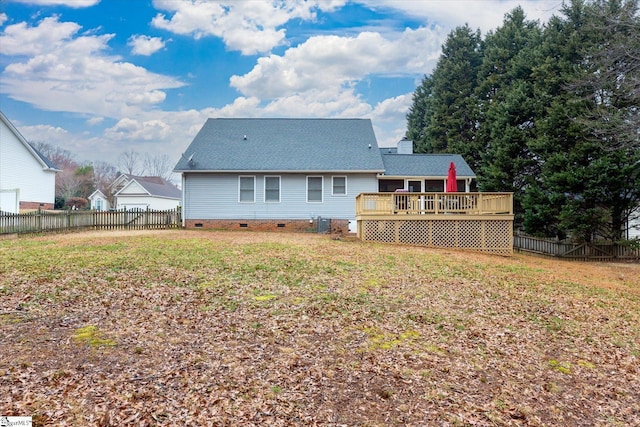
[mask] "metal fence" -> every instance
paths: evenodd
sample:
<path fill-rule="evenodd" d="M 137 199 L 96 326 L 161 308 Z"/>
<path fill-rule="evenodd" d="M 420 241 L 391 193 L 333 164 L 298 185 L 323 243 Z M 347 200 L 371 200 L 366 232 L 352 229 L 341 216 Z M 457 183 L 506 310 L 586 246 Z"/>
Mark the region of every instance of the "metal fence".
<path fill-rule="evenodd" d="M 145 229 L 165 229 L 181 227 L 181 212 L 179 208 L 174 210 L 140 210 L 98 211 L 48 211 L 40 210 L 28 213 L 15 214 L 7 213 L 0 213 L 0 234 L 11 234 L 34 233 L 57 231 L 68 231 L 81 229 L 104 230 L 122 229 L 126 230 Z"/>
<path fill-rule="evenodd" d="M 640 260 L 640 248 L 628 245 L 610 242 L 575 243 L 554 239 L 540 238 L 516 233 L 513 238 L 515 251 L 532 253 L 566 259 L 582 261 Z"/>

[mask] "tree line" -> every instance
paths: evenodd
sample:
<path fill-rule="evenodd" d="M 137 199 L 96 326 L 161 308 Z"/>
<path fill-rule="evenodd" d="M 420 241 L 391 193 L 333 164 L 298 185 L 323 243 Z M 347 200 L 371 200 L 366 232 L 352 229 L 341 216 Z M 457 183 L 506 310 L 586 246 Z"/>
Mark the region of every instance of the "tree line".
<path fill-rule="evenodd" d="M 637 0 L 570 0 L 544 25 L 528 19 L 520 6 L 505 15 L 502 25 L 484 36 L 467 25 L 458 27 L 448 35 L 432 75 L 425 76 L 413 95 L 413 102 L 407 117 L 407 137 L 413 140 L 416 152 L 433 153 L 451 152 L 461 154 L 476 172 L 480 191 L 513 191 L 516 224 L 530 234 L 589 241 L 599 236 L 617 241 L 624 239 L 625 224 L 640 208 L 640 22 Z"/>
<path fill-rule="evenodd" d="M 62 172 L 56 173 L 55 184 L 55 209 L 69 208 L 82 209 L 88 207 L 88 198 L 94 191 L 99 190 L 108 198 L 112 199 L 114 190 L 111 186 L 115 179 L 123 173 L 138 176 L 158 176 L 168 181 L 172 181 L 172 170 L 174 165 L 167 155 L 151 155 L 147 153 L 143 154 L 133 150 L 122 152 L 117 158 L 116 164 L 103 161 L 84 162 L 78 162 L 70 151 L 44 142 L 33 142 L 33 146 L 50 160 Z"/>

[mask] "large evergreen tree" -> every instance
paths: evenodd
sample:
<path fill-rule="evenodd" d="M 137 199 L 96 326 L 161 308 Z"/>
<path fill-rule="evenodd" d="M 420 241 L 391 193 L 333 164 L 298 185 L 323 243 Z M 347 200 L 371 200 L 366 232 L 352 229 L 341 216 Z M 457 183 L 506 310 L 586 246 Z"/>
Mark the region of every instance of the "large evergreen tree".
<path fill-rule="evenodd" d="M 534 92 L 534 86 L 531 78 L 533 67 L 538 61 L 539 47 L 541 40 L 541 30 L 537 22 L 527 20 L 523 9 L 518 7 L 506 15 L 502 26 L 486 36 L 484 58 L 480 70 L 477 93 L 480 103 L 481 119 L 479 123 L 478 138 L 485 150 L 482 156 L 479 183 L 481 189 L 487 191 L 505 191 L 514 192 L 514 210 L 519 218 L 522 212 L 521 201 L 524 191 L 535 173 L 537 166 L 528 146 L 528 142 L 536 136 L 536 120 L 540 112 L 540 106 Z"/>
<path fill-rule="evenodd" d="M 515 209 L 527 232 L 562 237 L 568 235 L 587 242 L 595 236 L 602 236 L 617 240 L 623 236 L 623 224 L 640 202 L 640 27 L 637 0 L 572 0 L 563 6 L 561 15 L 552 17 L 542 29 L 537 22 L 528 21 L 521 8 L 514 9 L 495 32 L 489 33 L 484 40 L 467 26 L 458 28 L 450 34 L 443 48 L 443 53 L 432 75 L 424 78 L 414 97 L 408 120 L 407 136 L 415 141 L 419 152 L 453 152 L 462 154 L 479 176 L 481 190 L 514 191 Z"/>
<path fill-rule="evenodd" d="M 628 100 L 639 87 L 637 79 L 634 87 L 634 70 L 626 68 L 630 62 L 613 53 L 621 48 L 609 44 L 631 46 L 637 42 L 638 27 L 636 2 L 612 0 L 593 3 L 574 1 L 563 10 L 566 18 L 559 24 L 553 19 L 546 31 L 547 57 L 556 63 L 552 71 L 540 69 L 537 78 L 540 83 L 553 72 L 559 77 L 559 84 L 548 85 L 546 95 L 551 101 L 539 123 L 542 131 L 537 139 L 530 143 L 542 168 L 535 185 L 525 197 L 525 229 L 529 232 L 563 235 L 568 233 L 581 241 L 589 241 L 596 236 L 617 240 L 623 237 L 625 220 L 640 201 L 639 186 L 640 153 L 638 149 L 638 125 L 632 125 L 638 113 L 638 103 Z M 612 60 L 612 56 L 618 56 L 617 62 Z M 627 31 L 635 25 L 636 31 Z"/>
<path fill-rule="evenodd" d="M 408 116 L 408 127 L 407 136 L 416 142 L 416 151 L 432 153 L 451 152 L 462 154 L 473 168 L 479 158 L 478 149 L 474 147 L 477 122 L 477 103 L 475 99 L 476 76 L 482 59 L 481 35 L 479 31 L 474 31 L 467 25 L 457 28 L 449 34 L 443 46 L 442 54 L 432 75 L 424 78 L 422 83 L 414 95 L 413 105 Z"/>
<path fill-rule="evenodd" d="M 536 96 L 542 104 L 542 110 L 536 120 L 537 136 L 529 142 L 529 146 L 539 166 L 539 172 L 531 177 L 531 182 L 523 197 L 524 227 L 528 233 L 564 238 L 570 229 L 560 224 L 560 214 L 570 197 L 569 189 L 574 172 L 580 161 L 572 157 L 569 152 L 584 139 L 584 129 L 571 118 L 578 116 L 581 106 L 574 101 L 574 95 L 567 90 L 567 85 L 574 77 L 576 65 L 582 61 L 579 51 L 586 42 L 585 36 L 581 31 L 585 16 L 583 1 L 574 1 L 562 9 L 564 17 L 553 16 L 545 27 L 540 52 L 541 59 L 533 70 L 532 75 Z"/>
<path fill-rule="evenodd" d="M 429 125 L 433 117 L 433 80 L 431 76 L 425 76 L 413 95 L 412 99 L 413 103 L 407 116 L 408 128 L 406 135 L 414 144 L 414 150 L 417 152 L 431 152 L 429 129 Z"/>

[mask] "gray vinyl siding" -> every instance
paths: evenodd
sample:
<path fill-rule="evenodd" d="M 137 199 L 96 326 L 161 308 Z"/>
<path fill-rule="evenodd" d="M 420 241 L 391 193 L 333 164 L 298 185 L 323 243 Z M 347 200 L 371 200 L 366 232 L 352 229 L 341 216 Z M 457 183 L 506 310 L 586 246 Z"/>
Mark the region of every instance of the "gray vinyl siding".
<path fill-rule="evenodd" d="M 279 174 L 270 173 L 266 174 L 241 174 L 255 176 L 255 203 L 239 202 L 239 174 L 184 174 L 184 186 L 185 208 L 184 215 L 186 220 L 193 219 L 309 219 L 318 217 L 348 219 L 355 219 L 355 198 L 360 192 L 377 192 L 377 180 L 375 174 L 346 174 L 342 173 L 330 174 Z M 307 202 L 307 176 L 323 176 L 323 202 Z M 280 202 L 265 202 L 264 187 L 264 176 L 280 176 Z M 332 176 L 346 176 L 347 195 L 332 195 Z"/>

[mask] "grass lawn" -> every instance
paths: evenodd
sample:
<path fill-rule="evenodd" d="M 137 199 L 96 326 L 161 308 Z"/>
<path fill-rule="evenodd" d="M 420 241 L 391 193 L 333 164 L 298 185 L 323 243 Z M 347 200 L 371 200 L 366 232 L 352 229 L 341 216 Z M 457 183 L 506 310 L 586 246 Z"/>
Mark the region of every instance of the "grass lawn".
<path fill-rule="evenodd" d="M 79 233 L 0 241 L 0 415 L 32 416 L 35 426 L 163 426 L 178 425 L 201 426 L 310 426 L 619 426 L 640 425 L 640 265 L 571 262 L 520 255 L 504 257 L 422 248 L 364 243 L 311 234 L 191 231 Z"/>

